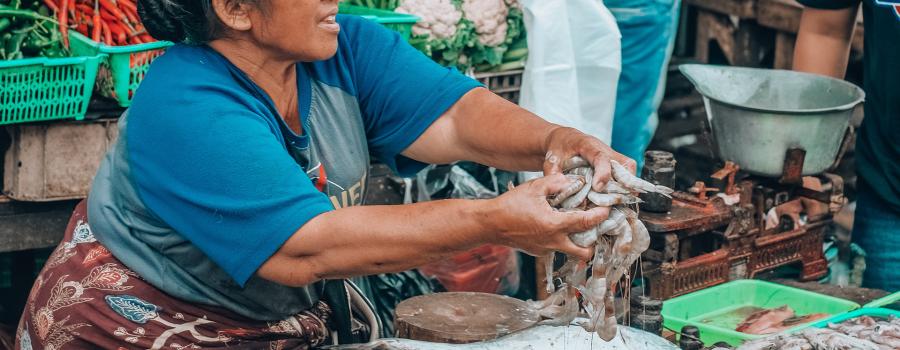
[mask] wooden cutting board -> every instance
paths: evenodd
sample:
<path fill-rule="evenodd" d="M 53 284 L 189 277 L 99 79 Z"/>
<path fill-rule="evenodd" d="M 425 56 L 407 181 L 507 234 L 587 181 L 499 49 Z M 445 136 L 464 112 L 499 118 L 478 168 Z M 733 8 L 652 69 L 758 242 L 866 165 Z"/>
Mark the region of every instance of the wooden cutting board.
<path fill-rule="evenodd" d="M 397 337 L 423 341 L 461 344 L 495 339 L 530 327 L 538 322 L 540 316 L 533 310 L 529 309 L 524 301 L 504 296 L 484 293 L 462 292 L 448 292 L 415 297 L 402 302 L 396 307 L 395 328 Z"/>

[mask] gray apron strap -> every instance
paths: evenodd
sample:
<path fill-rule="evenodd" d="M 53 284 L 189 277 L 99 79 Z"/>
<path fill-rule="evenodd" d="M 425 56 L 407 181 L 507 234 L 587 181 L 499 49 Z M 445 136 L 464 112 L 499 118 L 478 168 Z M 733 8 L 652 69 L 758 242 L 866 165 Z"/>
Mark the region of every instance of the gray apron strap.
<path fill-rule="evenodd" d="M 345 280 L 345 284 L 350 298 L 351 311 L 357 311 L 362 317 L 364 322 L 368 325 L 369 331 L 369 338 L 365 342 L 371 342 L 377 340 L 381 332 L 382 327 L 380 319 L 376 314 L 375 309 L 373 305 L 353 282 L 349 280 Z"/>
<path fill-rule="evenodd" d="M 334 327 L 332 334 L 332 341 L 334 345 L 370 342 L 378 339 L 381 329 L 381 324 L 370 301 L 363 295 L 355 284 L 348 280 L 328 280 L 325 285 L 324 298 L 332 309 L 332 320 Z M 368 327 L 368 334 L 362 335 L 354 332 L 354 322 L 361 322 Z"/>

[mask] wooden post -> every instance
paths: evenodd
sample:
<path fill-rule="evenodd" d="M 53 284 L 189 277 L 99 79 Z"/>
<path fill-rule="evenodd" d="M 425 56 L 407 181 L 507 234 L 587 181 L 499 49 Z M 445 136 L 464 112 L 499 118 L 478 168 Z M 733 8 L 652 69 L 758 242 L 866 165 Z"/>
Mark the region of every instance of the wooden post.
<path fill-rule="evenodd" d="M 700 10 L 697 16 L 697 27 L 695 41 L 695 57 L 699 62 L 709 63 L 709 49 L 710 41 L 713 39 L 711 35 L 712 30 L 709 28 L 714 25 L 713 23 L 714 19 L 712 14 L 706 11 Z"/>
<path fill-rule="evenodd" d="M 778 32 L 776 35 L 775 49 L 774 66 L 775 69 L 791 69 L 795 43 L 796 39 L 796 35 L 785 32 Z"/>
<path fill-rule="evenodd" d="M 762 55 L 768 45 L 771 45 L 771 38 L 768 43 L 763 42 L 762 28 L 754 20 L 732 17 L 698 8 L 695 58 L 699 61 L 709 64 L 710 46 L 711 41 L 717 43 L 729 64 L 741 66 L 760 67 Z"/>

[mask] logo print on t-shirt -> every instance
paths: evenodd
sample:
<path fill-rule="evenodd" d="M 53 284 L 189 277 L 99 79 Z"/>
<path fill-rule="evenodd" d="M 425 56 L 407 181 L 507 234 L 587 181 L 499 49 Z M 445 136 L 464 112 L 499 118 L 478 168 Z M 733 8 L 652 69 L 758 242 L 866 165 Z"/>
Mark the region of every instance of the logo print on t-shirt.
<path fill-rule="evenodd" d="M 328 184 L 333 185 L 342 191 L 345 189 L 329 179 L 324 164 L 320 163 L 315 166 L 307 170 L 307 174 L 317 190 L 323 193 L 328 193 Z"/>
<path fill-rule="evenodd" d="M 897 17 L 899 21 L 900 19 L 900 0 L 875 0 L 875 3 L 879 5 L 892 7 L 891 8 Z"/>
<path fill-rule="evenodd" d="M 324 164 L 320 163 L 310 168 L 306 171 L 307 175 L 310 179 L 317 190 L 327 195 L 332 202 L 335 208 L 342 208 L 361 204 L 365 193 L 367 173 L 363 173 L 361 178 L 351 185 L 342 186 L 335 182 L 336 178 L 329 179 Z"/>
<path fill-rule="evenodd" d="M 317 189 L 321 192 L 325 192 L 328 183 L 327 178 L 327 174 L 324 165 L 323 165 L 319 167 L 319 172 L 318 179 L 316 179 L 315 185 Z"/>

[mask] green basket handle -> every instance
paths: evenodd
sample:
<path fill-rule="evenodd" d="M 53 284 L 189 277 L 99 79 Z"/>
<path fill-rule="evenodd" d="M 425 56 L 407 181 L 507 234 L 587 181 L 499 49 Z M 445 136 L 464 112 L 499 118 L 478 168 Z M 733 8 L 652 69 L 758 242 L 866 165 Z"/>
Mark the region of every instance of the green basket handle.
<path fill-rule="evenodd" d="M 88 61 L 106 58 L 107 54 L 96 54 L 98 55 L 86 56 L 64 57 L 54 58 L 36 57 L 12 60 L 0 61 L 0 69 L 22 67 L 35 65 L 38 66 L 60 66 L 77 64 L 81 64 Z"/>
<path fill-rule="evenodd" d="M 900 301 L 900 292 L 897 292 L 875 300 L 871 302 L 864 305 L 863 307 L 869 308 L 873 308 L 882 307 Z"/>

